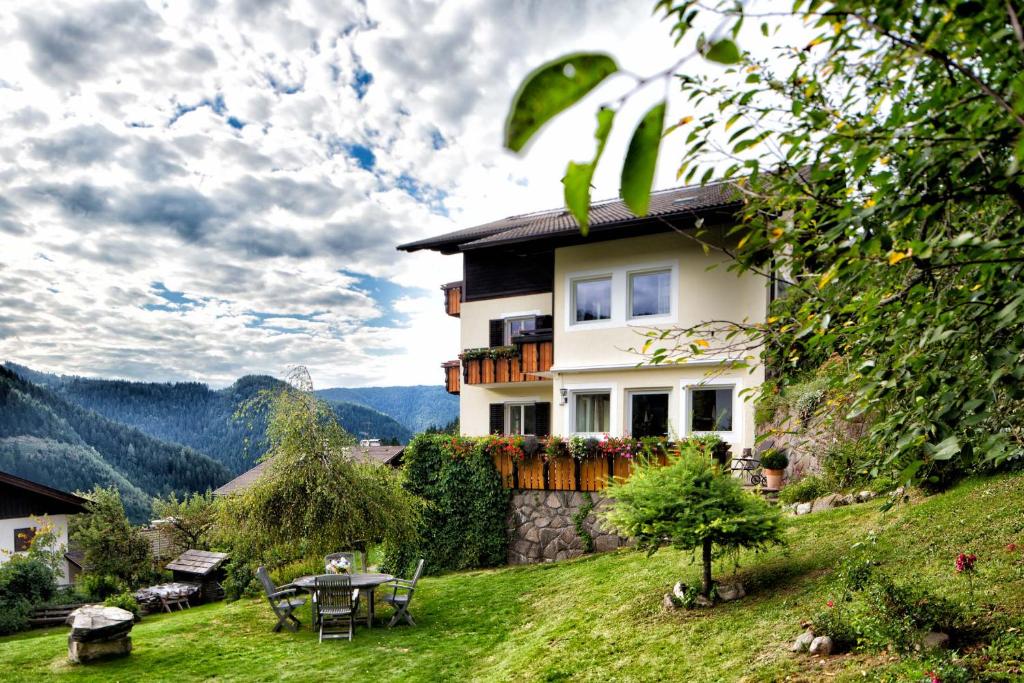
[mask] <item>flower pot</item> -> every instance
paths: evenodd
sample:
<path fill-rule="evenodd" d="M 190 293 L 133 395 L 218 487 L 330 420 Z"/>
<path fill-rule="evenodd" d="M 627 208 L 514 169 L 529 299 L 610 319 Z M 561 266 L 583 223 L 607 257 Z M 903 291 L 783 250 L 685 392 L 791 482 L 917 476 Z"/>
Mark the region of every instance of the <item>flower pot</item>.
<path fill-rule="evenodd" d="M 769 489 L 778 490 L 782 488 L 782 485 L 784 470 L 764 469 L 763 473 L 767 481 L 766 488 Z"/>

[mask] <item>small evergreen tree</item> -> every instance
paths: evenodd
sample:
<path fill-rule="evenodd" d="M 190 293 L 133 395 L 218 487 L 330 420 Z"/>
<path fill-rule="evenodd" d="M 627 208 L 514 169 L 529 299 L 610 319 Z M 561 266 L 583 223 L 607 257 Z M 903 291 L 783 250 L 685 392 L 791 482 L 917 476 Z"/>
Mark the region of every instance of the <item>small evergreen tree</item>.
<path fill-rule="evenodd" d="M 74 516 L 70 527 L 72 542 L 84 553 L 84 562 L 90 573 L 117 577 L 130 585 L 149 573 L 151 566 L 150 544 L 137 527 L 132 526 L 125 512 L 118 489 L 114 487 L 104 488 L 98 486 L 90 493 L 84 495 L 90 500 L 86 505 L 87 513 Z"/>
<path fill-rule="evenodd" d="M 783 542 L 781 513 L 758 496 L 745 492 L 737 478 L 721 472 L 717 463 L 691 448 L 671 458 L 667 466 L 638 461 L 630 479 L 615 483 L 607 489 L 607 495 L 615 501 L 602 517 L 620 533 L 636 540 L 637 546 L 652 553 L 666 545 L 689 550 L 701 549 L 703 570 L 701 594 L 709 598 L 712 587 L 712 561 L 713 553 L 744 548 L 758 549 Z"/>

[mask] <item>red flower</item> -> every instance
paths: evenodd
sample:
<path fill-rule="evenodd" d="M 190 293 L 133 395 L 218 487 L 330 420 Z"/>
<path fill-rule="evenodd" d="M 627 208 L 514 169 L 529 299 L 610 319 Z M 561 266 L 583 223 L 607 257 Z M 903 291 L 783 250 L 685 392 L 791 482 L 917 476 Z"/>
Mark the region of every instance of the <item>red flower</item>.
<path fill-rule="evenodd" d="M 974 570 L 974 566 L 977 558 L 975 554 L 970 554 L 960 553 L 957 557 L 955 563 L 955 568 L 957 573 L 971 572 Z"/>
<path fill-rule="evenodd" d="M 932 671 L 930 671 L 926 674 L 929 678 L 930 683 L 941 683 L 941 680 L 937 674 Z"/>
<path fill-rule="evenodd" d="M 833 608 L 834 606 L 834 601 L 832 600 L 828 600 L 826 603 L 826 604 L 829 608 Z"/>
<path fill-rule="evenodd" d="M 1018 546 L 1014 543 L 1012 542 L 1008 544 L 1005 547 L 1007 551 L 1012 552 L 1016 551 L 1017 547 Z"/>

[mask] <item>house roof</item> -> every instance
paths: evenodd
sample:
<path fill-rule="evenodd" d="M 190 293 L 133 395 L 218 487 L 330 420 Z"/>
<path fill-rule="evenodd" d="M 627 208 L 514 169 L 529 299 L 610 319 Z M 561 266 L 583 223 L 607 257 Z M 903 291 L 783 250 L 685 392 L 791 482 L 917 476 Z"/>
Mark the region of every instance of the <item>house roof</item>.
<path fill-rule="evenodd" d="M 229 558 L 229 554 L 191 549 L 181 554 L 178 558 L 166 565 L 165 569 L 203 576 L 217 569 Z"/>
<path fill-rule="evenodd" d="M 578 234 L 579 226 L 575 218 L 563 208 L 507 217 L 496 221 L 430 238 L 400 245 L 398 249 L 411 252 L 426 249 L 450 253 L 513 243 L 566 236 Z M 633 214 L 621 199 L 607 200 L 593 203 L 589 212 L 591 230 L 601 231 L 652 218 L 670 218 L 680 216 L 694 217 L 704 213 L 735 207 L 741 203 L 741 194 L 732 180 L 652 192 L 648 216 L 641 218 Z"/>
<path fill-rule="evenodd" d="M 48 512 L 57 513 L 73 513 L 84 512 L 87 500 L 79 496 L 1 471 L 0 472 L 0 485 L 5 485 L 19 489 L 32 495 L 39 503 L 50 506 L 50 510 L 39 510 L 37 514 L 43 514 Z"/>
<path fill-rule="evenodd" d="M 353 446 L 344 450 L 347 456 L 362 462 L 375 462 L 396 467 L 404 450 L 405 446 Z M 258 480 L 269 465 L 272 459 L 267 459 L 223 485 L 214 491 L 214 495 L 226 495 L 238 492 L 247 488 Z"/>

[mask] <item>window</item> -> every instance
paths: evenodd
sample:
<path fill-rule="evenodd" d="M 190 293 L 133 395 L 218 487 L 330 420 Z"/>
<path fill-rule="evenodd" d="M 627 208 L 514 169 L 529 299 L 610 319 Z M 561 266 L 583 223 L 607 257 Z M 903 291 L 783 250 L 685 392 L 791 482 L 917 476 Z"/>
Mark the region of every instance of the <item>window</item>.
<path fill-rule="evenodd" d="M 504 321 L 504 345 L 511 345 L 513 338 L 520 335 L 524 332 L 534 330 L 536 323 L 536 316 L 525 316 L 523 317 L 506 318 Z"/>
<path fill-rule="evenodd" d="M 28 551 L 35 536 L 36 530 L 34 527 L 14 529 L 14 548 L 15 552 L 21 552 Z"/>
<path fill-rule="evenodd" d="M 731 432 L 733 428 L 733 387 L 702 387 L 690 389 L 690 432 Z"/>
<path fill-rule="evenodd" d="M 506 407 L 506 426 L 505 433 L 522 435 L 531 434 L 536 434 L 536 406 L 532 403 L 527 404 L 508 404 Z"/>
<path fill-rule="evenodd" d="M 606 320 L 611 319 L 612 279 L 609 275 L 605 277 L 573 281 L 572 295 L 573 323 L 578 323 L 592 321 Z"/>
<path fill-rule="evenodd" d="M 636 438 L 655 436 L 666 436 L 668 431 L 669 394 L 666 390 L 656 392 L 635 392 L 630 394 L 630 435 Z"/>
<path fill-rule="evenodd" d="M 588 392 L 586 393 L 575 393 L 574 398 L 574 431 L 580 433 L 604 433 L 609 431 L 610 417 L 610 392 Z"/>
<path fill-rule="evenodd" d="M 648 316 L 667 315 L 671 314 L 671 270 L 662 270 L 661 271 L 632 273 L 629 278 L 629 288 L 630 316 L 634 318 Z"/>

